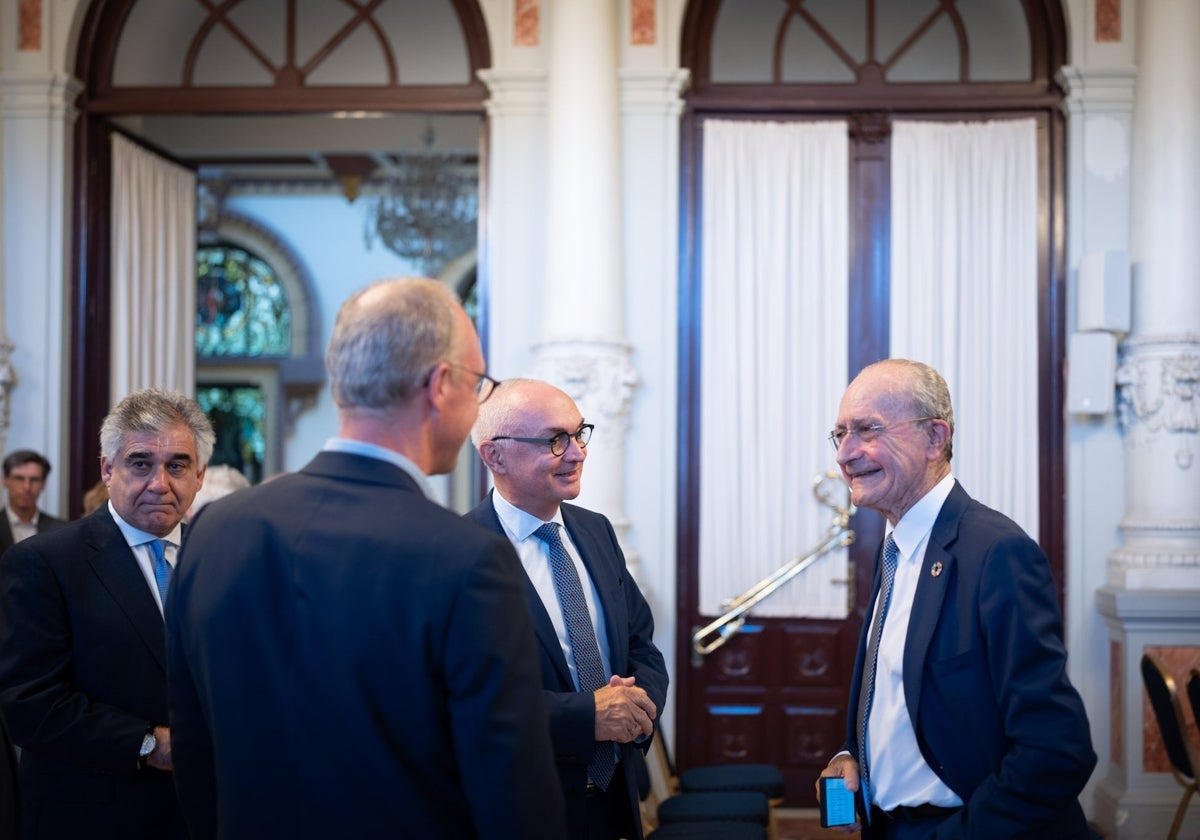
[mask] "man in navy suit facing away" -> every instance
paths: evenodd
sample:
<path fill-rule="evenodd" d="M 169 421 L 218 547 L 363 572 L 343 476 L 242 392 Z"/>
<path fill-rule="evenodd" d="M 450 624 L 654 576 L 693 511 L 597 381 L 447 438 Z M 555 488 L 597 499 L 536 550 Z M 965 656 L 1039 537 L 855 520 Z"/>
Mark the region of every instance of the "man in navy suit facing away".
<path fill-rule="evenodd" d="M 432 502 L 427 476 L 451 471 L 479 407 L 496 385 L 486 372 L 475 328 L 452 292 L 433 280 L 411 279 L 378 282 L 352 296 L 339 311 L 325 358 L 341 428 L 316 457 L 299 471 L 219 499 L 204 507 L 191 525 L 167 611 L 170 701 L 178 793 L 194 837 L 280 837 L 565 838 L 565 820 L 557 789 L 535 643 L 519 582 L 520 566 L 511 544 Z"/>

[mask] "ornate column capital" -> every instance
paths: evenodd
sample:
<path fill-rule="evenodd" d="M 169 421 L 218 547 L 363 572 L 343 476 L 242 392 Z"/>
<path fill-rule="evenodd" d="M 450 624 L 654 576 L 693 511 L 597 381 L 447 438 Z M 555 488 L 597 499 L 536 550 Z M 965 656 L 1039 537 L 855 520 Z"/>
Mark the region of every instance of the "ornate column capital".
<path fill-rule="evenodd" d="M 629 416 L 634 392 L 640 383 L 640 379 L 631 361 L 632 348 L 626 343 L 617 341 L 565 341 L 540 343 L 534 346 L 532 376 L 552 383 L 564 391 L 584 409 L 586 416 L 619 430 L 622 436 L 628 430 Z"/>
<path fill-rule="evenodd" d="M 1139 337 L 1128 338 L 1123 344 L 1121 363 L 1117 371 L 1118 401 L 1118 420 L 1126 436 L 1127 446 L 1135 457 L 1138 450 L 1148 446 L 1164 443 L 1172 449 L 1175 466 L 1181 470 L 1189 470 L 1194 462 L 1200 418 L 1200 334 L 1187 333 L 1173 336 Z"/>

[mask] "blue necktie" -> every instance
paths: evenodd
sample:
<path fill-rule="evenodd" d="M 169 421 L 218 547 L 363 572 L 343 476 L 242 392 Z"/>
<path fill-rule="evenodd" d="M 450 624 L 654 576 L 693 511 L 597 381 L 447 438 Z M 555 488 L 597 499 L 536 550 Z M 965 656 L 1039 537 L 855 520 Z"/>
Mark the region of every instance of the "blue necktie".
<path fill-rule="evenodd" d="M 558 523 L 550 522 L 540 526 L 533 534 L 546 543 L 549 549 L 553 582 L 567 628 L 569 641 L 575 658 L 581 691 L 593 692 L 608 683 L 602 663 L 594 630 L 578 573 L 563 545 L 558 530 Z M 615 758 L 612 743 L 597 743 L 595 752 L 588 766 L 589 779 L 602 790 L 606 790 L 614 772 Z"/>
<path fill-rule="evenodd" d="M 157 539 L 145 544 L 149 547 L 153 562 L 153 569 L 156 583 L 165 613 L 169 585 L 173 569 L 165 558 L 164 542 Z"/>
<path fill-rule="evenodd" d="M 882 579 L 879 597 L 880 607 L 872 627 L 867 656 L 870 663 L 868 677 L 863 682 L 860 690 L 858 723 L 859 743 L 860 788 L 863 798 L 866 821 L 870 822 L 871 799 L 869 780 L 869 752 L 868 725 L 874 690 L 880 638 L 889 604 L 899 557 L 899 551 L 893 536 L 889 534 L 884 545 Z"/>

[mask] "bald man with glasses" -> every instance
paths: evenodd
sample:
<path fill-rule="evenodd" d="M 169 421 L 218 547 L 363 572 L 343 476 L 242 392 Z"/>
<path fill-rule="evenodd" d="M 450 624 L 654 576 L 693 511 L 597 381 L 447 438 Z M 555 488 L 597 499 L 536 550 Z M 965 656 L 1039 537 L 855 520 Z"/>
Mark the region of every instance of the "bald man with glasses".
<path fill-rule="evenodd" d="M 507 379 L 481 407 L 471 438 L 494 480 L 495 490 L 466 517 L 510 539 L 525 570 L 524 590 L 538 640 L 544 696 L 550 719 L 551 737 L 566 805 L 569 837 L 593 840 L 642 837 L 634 766 L 648 749 L 659 710 L 665 701 L 668 679 L 662 655 L 652 641 L 654 626 L 649 606 L 627 569 L 625 559 L 610 522 L 602 515 L 565 502 L 579 496 L 583 466 L 592 430 L 569 395 L 546 382 Z"/>

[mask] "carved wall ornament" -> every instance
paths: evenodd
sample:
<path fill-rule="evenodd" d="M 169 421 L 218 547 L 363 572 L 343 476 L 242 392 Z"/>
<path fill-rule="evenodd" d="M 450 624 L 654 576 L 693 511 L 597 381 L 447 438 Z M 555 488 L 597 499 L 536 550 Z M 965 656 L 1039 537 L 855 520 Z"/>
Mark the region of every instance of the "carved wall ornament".
<path fill-rule="evenodd" d="M 1175 460 L 1180 469 L 1189 469 L 1194 460 L 1195 439 L 1200 426 L 1200 355 L 1193 351 L 1184 351 L 1172 356 L 1127 358 L 1119 367 L 1116 376 L 1118 391 L 1118 419 L 1131 444 L 1149 443 L 1162 434 L 1175 436 Z"/>
<path fill-rule="evenodd" d="M 552 383 L 564 391 L 583 408 L 590 422 L 603 423 L 627 433 L 633 393 L 641 381 L 630 360 L 631 351 L 628 345 L 616 342 L 544 343 L 535 347 L 532 376 Z"/>

